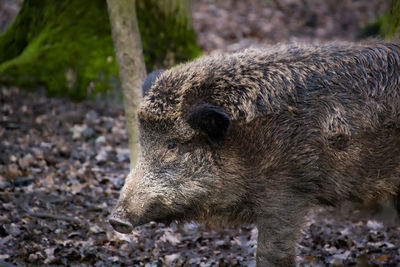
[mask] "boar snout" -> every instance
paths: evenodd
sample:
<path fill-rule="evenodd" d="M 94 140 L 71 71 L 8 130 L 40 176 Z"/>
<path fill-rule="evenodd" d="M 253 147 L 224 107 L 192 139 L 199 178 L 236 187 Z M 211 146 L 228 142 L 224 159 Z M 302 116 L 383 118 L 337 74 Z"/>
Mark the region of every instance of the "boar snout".
<path fill-rule="evenodd" d="M 124 216 L 124 212 L 120 209 L 118 209 L 118 208 L 114 210 L 109 218 L 109 222 L 114 229 L 115 230 L 118 232 L 127 234 L 131 233 L 133 229 L 133 225 L 126 219 L 126 216 Z"/>

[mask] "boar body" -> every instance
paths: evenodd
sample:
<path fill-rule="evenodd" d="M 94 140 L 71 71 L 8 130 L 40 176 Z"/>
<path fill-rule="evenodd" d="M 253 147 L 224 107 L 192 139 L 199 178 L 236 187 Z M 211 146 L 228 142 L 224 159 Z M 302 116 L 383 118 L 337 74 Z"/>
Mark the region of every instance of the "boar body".
<path fill-rule="evenodd" d="M 294 266 L 294 247 L 307 210 L 318 204 L 336 205 L 345 200 L 362 200 L 396 196 L 400 182 L 400 46 L 395 44 L 366 44 L 334 43 L 321 45 L 279 45 L 262 49 L 249 49 L 235 54 L 204 57 L 156 75 L 138 110 L 140 154 L 137 166 L 128 176 L 110 220 L 116 231 L 130 232 L 134 226 L 151 221 L 169 222 L 173 220 L 187 221 L 194 220 L 210 224 L 241 223 L 256 223 L 259 230 L 257 260 L 258 266 Z"/>

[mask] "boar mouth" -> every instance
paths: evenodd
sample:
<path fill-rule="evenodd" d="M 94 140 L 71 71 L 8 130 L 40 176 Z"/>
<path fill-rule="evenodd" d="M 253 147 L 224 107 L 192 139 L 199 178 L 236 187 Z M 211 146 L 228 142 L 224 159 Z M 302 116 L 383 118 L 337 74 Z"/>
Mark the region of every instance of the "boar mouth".
<path fill-rule="evenodd" d="M 178 211 L 173 211 L 158 203 L 152 203 L 147 212 L 141 216 L 135 216 L 131 214 L 127 213 L 120 208 L 116 208 L 116 210 L 114 210 L 109 218 L 109 222 L 116 231 L 121 233 L 128 234 L 132 232 L 134 227 L 140 226 L 153 221 L 158 223 L 162 223 L 168 225 L 174 221 L 181 221 L 179 222 L 187 221 L 195 219 L 196 212 L 193 208 L 185 207 L 179 207 L 182 208 Z"/>
<path fill-rule="evenodd" d="M 118 218 L 114 217 L 110 217 L 109 220 L 109 222 L 114 229 L 116 231 L 120 233 L 128 234 L 132 232 L 133 228 L 132 224 L 126 221 L 121 220 Z"/>
<path fill-rule="evenodd" d="M 142 216 L 133 222 L 131 223 L 134 227 L 142 225 L 148 223 L 152 221 L 159 223 L 164 223 L 162 224 L 168 225 L 175 221 L 179 222 L 183 222 L 192 220 L 196 218 L 196 211 L 191 207 L 180 207 L 179 211 L 175 210 L 168 210 L 168 208 L 163 205 L 159 204 L 153 204 L 147 212 Z"/>
<path fill-rule="evenodd" d="M 177 213 L 170 213 L 160 216 L 150 216 L 147 218 L 141 218 L 135 222 L 133 224 L 134 227 L 143 225 L 152 221 L 159 223 L 164 223 L 162 224 L 168 225 L 173 222 L 176 221 L 182 221 L 186 218 L 185 213 L 181 212 Z M 150 214 L 153 212 L 149 212 Z"/>

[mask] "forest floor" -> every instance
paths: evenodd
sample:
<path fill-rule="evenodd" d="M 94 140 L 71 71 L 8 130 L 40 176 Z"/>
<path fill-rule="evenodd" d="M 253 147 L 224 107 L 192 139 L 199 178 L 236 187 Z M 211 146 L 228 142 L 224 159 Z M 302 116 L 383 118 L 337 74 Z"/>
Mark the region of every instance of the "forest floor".
<path fill-rule="evenodd" d="M 30 93 L 14 88 L 4 88 L 0 89 L 0 266 L 60 266 L 254 266 L 257 230 L 253 225 L 244 226 L 239 229 L 228 228 L 213 230 L 194 223 L 166 225 L 151 223 L 136 228 L 131 236 L 114 232 L 106 220 L 117 199 L 125 177 L 129 169 L 129 151 L 123 111 L 120 107 L 87 101 L 75 103 L 65 99 L 49 98 L 40 93 Z M 344 1 L 329 5 L 330 1 L 305 0 L 301 1 L 205 1 L 194 1 L 194 24 L 199 36 L 199 43 L 206 54 L 236 50 L 247 46 L 292 41 L 321 41 L 334 39 L 356 40 L 362 26 L 373 20 L 387 8 L 380 0 L 358 1 Z M 394 223 L 394 213 L 386 212 L 382 213 L 389 222 L 386 226 L 378 220 L 362 215 L 363 210 L 353 206 L 340 211 L 329 208 L 322 208 L 311 211 L 296 248 L 298 266 L 400 266 L 400 227 Z"/>

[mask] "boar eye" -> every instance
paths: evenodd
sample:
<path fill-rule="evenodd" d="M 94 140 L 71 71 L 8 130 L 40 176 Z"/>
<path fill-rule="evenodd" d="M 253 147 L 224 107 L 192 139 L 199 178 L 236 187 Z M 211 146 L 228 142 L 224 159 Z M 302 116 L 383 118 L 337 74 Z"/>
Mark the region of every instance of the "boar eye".
<path fill-rule="evenodd" d="M 171 150 L 177 147 L 177 143 L 172 141 L 168 142 L 167 148 L 170 150 Z"/>

